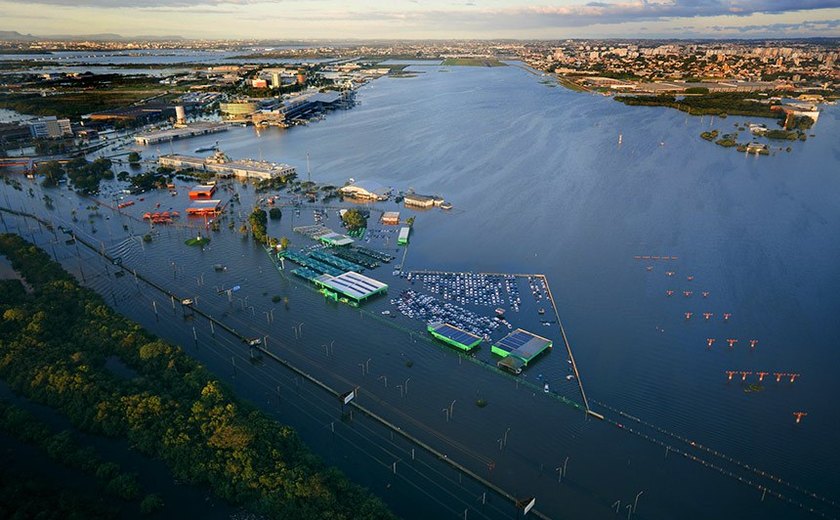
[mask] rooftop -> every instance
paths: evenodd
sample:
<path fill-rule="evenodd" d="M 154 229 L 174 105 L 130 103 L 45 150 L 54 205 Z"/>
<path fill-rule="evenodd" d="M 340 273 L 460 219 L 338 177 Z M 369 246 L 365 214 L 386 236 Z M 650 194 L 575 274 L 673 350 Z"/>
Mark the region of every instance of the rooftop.
<path fill-rule="evenodd" d="M 333 290 L 357 301 L 365 299 L 376 294 L 387 290 L 388 285 L 368 277 L 352 271 L 349 271 L 337 276 L 321 275 L 313 280 L 316 284 Z"/>
<path fill-rule="evenodd" d="M 552 341 L 522 329 L 517 329 L 512 332 L 497 342 L 492 347 L 492 351 L 497 354 L 504 357 L 513 356 L 522 360 L 526 363 L 532 359 L 544 350 L 552 346 Z"/>

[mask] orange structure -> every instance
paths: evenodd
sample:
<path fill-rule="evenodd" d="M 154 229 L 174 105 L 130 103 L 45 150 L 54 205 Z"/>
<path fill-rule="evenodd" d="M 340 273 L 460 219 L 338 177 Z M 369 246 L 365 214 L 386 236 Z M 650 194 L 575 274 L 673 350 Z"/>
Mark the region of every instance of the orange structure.
<path fill-rule="evenodd" d="M 221 200 L 203 200 L 194 202 L 193 205 L 186 209 L 189 216 L 213 216 L 218 215 L 221 211 Z"/>
<path fill-rule="evenodd" d="M 796 422 L 798 425 L 801 421 L 802 417 L 807 416 L 807 413 L 803 412 L 794 412 L 793 414 L 796 418 Z"/>
<path fill-rule="evenodd" d="M 210 199 L 216 191 L 215 185 L 197 185 L 190 190 L 189 195 L 190 199 Z"/>

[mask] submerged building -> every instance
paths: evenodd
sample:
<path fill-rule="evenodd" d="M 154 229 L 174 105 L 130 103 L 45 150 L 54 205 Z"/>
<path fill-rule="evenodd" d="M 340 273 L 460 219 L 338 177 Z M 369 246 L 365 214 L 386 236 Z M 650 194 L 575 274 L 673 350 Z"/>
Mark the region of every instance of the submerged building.
<path fill-rule="evenodd" d="M 518 328 L 491 346 L 491 352 L 503 358 L 496 364 L 501 368 L 506 369 L 518 374 L 535 358 L 546 350 L 551 348 L 553 344 L 551 340 Z"/>
<path fill-rule="evenodd" d="M 200 171 L 216 173 L 220 175 L 230 175 L 243 178 L 270 179 L 285 177 L 296 174 L 296 168 L 287 164 L 259 161 L 249 159 L 237 160 L 232 160 L 222 152 L 218 151 L 212 157 L 208 158 L 171 154 L 161 156 L 158 163 L 162 166 L 177 169 L 183 169 L 188 168 Z"/>
<path fill-rule="evenodd" d="M 392 189 L 372 181 L 357 181 L 340 188 L 339 192 L 344 195 L 359 199 L 374 200 L 387 200 L 390 196 Z"/>

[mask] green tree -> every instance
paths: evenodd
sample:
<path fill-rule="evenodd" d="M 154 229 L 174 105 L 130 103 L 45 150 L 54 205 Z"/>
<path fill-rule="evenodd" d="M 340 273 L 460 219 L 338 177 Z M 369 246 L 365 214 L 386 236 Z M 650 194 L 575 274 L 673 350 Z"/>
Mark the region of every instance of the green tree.
<path fill-rule="evenodd" d="M 139 163 L 141 159 L 141 157 L 139 153 L 135 151 L 131 151 L 133 152 L 129 153 L 127 158 L 129 163 L 133 165 Z"/>
<path fill-rule="evenodd" d="M 356 209 L 352 208 L 345 212 L 341 217 L 344 224 L 349 230 L 354 231 L 360 229 L 365 228 L 367 222 L 364 216 Z"/>
<path fill-rule="evenodd" d="M 282 213 L 281 209 L 276 207 L 272 207 L 269 211 L 269 218 L 273 220 L 277 220 L 281 219 L 282 215 Z"/>
<path fill-rule="evenodd" d="M 141 512 L 145 515 L 149 515 L 154 513 L 158 511 L 164 507 L 164 501 L 159 495 L 155 494 L 147 494 L 140 503 L 140 508 Z"/>

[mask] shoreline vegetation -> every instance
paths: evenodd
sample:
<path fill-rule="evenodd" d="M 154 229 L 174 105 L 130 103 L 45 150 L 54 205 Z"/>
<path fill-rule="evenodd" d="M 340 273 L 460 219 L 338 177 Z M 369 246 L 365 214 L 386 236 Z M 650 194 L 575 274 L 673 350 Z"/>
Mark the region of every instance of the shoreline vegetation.
<path fill-rule="evenodd" d="M 724 117 L 730 115 L 751 116 L 775 119 L 784 119 L 785 113 L 771 110 L 769 105 L 748 100 L 756 94 L 726 93 L 711 93 L 700 95 L 683 97 L 679 99 L 672 95 L 657 95 L 617 96 L 613 99 L 629 106 L 661 106 L 674 108 L 692 115 L 711 115 Z"/>
<path fill-rule="evenodd" d="M 0 251 L 32 289 L 28 292 L 20 280 L 0 280 L 0 377 L 16 392 L 65 414 L 76 429 L 87 433 L 126 439 L 142 454 L 164 461 L 177 479 L 208 487 L 221 498 L 275 518 L 322 519 L 390 519 L 394 517 L 380 500 L 313 455 L 291 428 L 280 424 L 252 406 L 242 402 L 211 373 L 177 347 L 164 342 L 107 306 L 100 295 L 82 286 L 42 250 L 13 233 L 0 235 Z M 106 366 L 106 360 L 116 357 L 138 375 L 129 379 L 117 377 Z"/>

